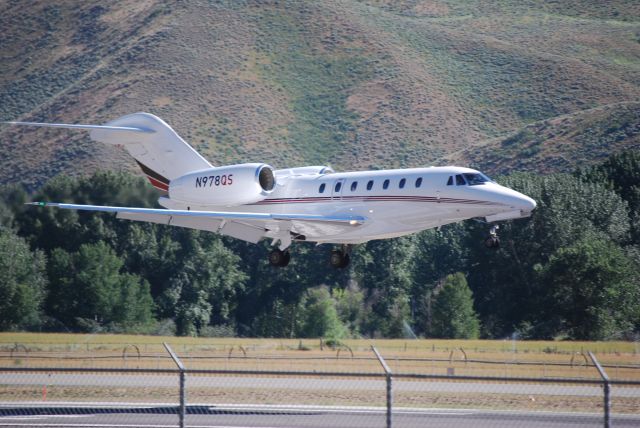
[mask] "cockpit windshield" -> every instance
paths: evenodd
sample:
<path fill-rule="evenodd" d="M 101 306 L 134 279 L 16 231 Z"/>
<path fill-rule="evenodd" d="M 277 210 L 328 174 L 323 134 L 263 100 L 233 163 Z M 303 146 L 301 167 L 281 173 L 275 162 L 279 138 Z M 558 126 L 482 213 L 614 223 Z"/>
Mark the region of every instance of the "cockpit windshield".
<path fill-rule="evenodd" d="M 471 186 L 476 185 L 480 185 L 493 181 L 482 173 L 466 173 L 464 174 L 463 174 L 467 182 L 467 184 Z"/>

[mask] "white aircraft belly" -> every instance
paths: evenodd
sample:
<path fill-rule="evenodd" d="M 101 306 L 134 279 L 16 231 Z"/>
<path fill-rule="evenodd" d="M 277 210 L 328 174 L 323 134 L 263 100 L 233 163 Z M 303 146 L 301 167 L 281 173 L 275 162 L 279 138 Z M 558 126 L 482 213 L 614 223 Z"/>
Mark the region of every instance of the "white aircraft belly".
<path fill-rule="evenodd" d="M 421 200 L 382 200 L 343 198 L 326 199 L 319 202 L 310 201 L 309 197 L 300 196 L 296 198 L 280 199 L 267 199 L 259 203 L 242 206 L 242 211 L 250 213 L 274 213 L 318 214 L 329 216 L 355 215 L 368 218 L 366 224 L 354 228 L 344 224 L 324 223 L 297 221 L 274 221 L 257 225 L 266 228 L 265 237 L 274 237 L 291 232 L 295 235 L 304 235 L 307 241 L 333 243 L 360 243 L 375 239 L 383 239 L 401 236 L 475 217 L 481 217 L 503 211 L 502 207 L 461 199 L 437 198 L 427 196 Z M 226 211 L 235 211 L 238 207 L 215 207 L 207 206 L 195 207 L 191 209 Z M 171 208 L 181 209 L 172 204 Z M 243 223 L 252 224 L 251 220 Z"/>
<path fill-rule="evenodd" d="M 373 201 L 357 203 L 335 200 L 327 203 L 259 204 L 251 207 L 251 211 L 260 212 L 278 212 L 321 213 L 325 215 L 359 215 L 367 217 L 369 221 L 356 229 L 339 224 L 321 224 L 299 221 L 292 222 L 292 228 L 294 232 L 305 236 L 307 240 L 317 242 L 348 243 L 359 243 L 374 239 L 383 239 L 400 236 L 478 216 L 495 211 L 495 207 L 480 206 L 433 202 L 413 202 Z"/>

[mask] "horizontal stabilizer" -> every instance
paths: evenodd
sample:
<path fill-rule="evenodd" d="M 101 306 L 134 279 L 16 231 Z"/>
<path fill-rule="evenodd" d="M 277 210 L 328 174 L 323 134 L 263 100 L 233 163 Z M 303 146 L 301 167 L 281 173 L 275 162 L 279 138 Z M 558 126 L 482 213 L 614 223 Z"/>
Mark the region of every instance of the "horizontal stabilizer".
<path fill-rule="evenodd" d="M 17 125 L 40 127 L 42 127 L 73 129 L 94 130 L 98 129 L 110 131 L 125 131 L 129 132 L 152 133 L 157 132 L 152 129 L 140 127 L 119 126 L 99 125 L 72 124 L 52 123 L 24 122 L 4 122 L 2 123 Z"/>

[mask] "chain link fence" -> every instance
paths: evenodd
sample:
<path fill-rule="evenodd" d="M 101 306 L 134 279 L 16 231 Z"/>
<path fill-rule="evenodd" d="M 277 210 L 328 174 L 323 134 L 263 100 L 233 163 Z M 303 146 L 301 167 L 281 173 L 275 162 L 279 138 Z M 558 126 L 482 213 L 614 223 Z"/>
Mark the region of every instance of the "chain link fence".
<path fill-rule="evenodd" d="M 152 350 L 126 344 L 121 353 L 108 355 L 95 349 L 53 352 L 38 352 L 20 348 L 0 354 L 0 414 L 0 426 L 56 426 L 127 427 L 131 426 L 186 427 L 454 427 L 472 425 L 482 427 L 640 426 L 640 380 L 609 379 L 607 366 L 602 366 L 593 354 L 588 353 L 568 363 L 520 364 L 513 362 L 469 359 L 461 350 L 452 350 L 448 358 L 402 358 L 396 354 L 368 350 L 335 349 L 327 356 L 310 355 L 294 357 L 258 353 L 235 345 L 221 349 L 174 350 L 169 346 Z M 628 365 L 624 376 L 637 376 L 638 367 Z"/>

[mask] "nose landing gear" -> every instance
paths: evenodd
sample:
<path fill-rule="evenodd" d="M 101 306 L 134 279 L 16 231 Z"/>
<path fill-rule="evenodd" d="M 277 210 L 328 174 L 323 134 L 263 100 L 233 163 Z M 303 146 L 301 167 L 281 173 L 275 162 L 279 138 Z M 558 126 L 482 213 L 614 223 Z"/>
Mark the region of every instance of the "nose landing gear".
<path fill-rule="evenodd" d="M 489 235 L 484 241 L 484 243 L 487 248 L 494 249 L 498 249 L 500 246 L 500 240 L 497 231 L 500 227 L 497 225 L 493 225 L 490 230 Z"/>

